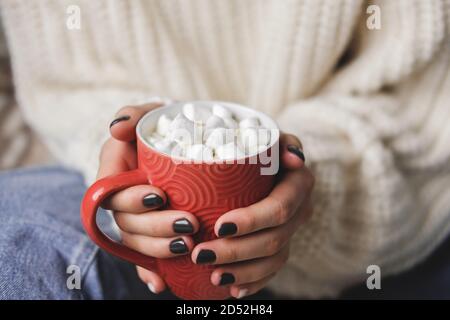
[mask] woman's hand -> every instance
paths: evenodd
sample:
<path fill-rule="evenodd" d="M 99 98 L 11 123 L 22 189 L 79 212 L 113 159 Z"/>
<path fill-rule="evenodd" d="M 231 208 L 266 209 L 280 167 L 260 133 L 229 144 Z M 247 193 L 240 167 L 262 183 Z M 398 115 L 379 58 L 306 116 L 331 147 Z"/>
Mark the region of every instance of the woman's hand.
<path fill-rule="evenodd" d="M 167 198 L 163 191 L 155 186 L 147 185 L 138 185 L 123 190 L 110 197 L 103 203 L 102 207 L 113 211 L 115 220 L 121 230 L 122 242 L 128 247 L 149 256 L 160 258 L 166 258 L 190 253 L 194 245 L 191 235 L 198 231 L 199 224 L 195 216 L 188 212 L 173 210 L 162 210 Z M 110 130 L 112 137 L 107 140 L 102 149 L 100 157 L 100 164 L 97 179 L 137 168 L 137 158 L 135 140 L 135 127 L 140 118 L 147 112 L 162 105 L 155 103 L 134 107 L 124 107 L 117 114 L 116 119 L 110 124 Z M 138 274 L 141 280 L 148 284 L 149 289 L 155 293 L 159 293 L 165 289 L 165 282 L 155 273 L 137 266 Z"/>
<path fill-rule="evenodd" d="M 248 207 L 236 209 L 226 213 L 218 219 L 215 225 L 215 232 L 219 239 L 197 244 L 192 253 L 192 259 L 194 263 L 201 263 L 218 265 L 211 275 L 211 282 L 215 285 L 230 285 L 230 294 L 234 297 L 238 298 L 255 293 L 264 287 L 267 283 L 286 262 L 289 256 L 289 243 L 290 239 L 300 225 L 309 219 L 312 214 L 312 209 L 310 198 L 314 183 L 314 178 L 310 170 L 305 166 L 301 143 L 295 136 L 283 134 L 280 140 L 280 150 L 282 169 L 279 181 L 269 196 L 259 202 Z"/>

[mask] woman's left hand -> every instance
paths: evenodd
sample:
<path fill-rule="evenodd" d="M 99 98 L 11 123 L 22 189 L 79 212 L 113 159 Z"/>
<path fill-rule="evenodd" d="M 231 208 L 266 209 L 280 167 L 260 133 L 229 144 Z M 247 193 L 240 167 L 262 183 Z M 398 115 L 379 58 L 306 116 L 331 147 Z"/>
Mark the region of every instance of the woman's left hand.
<path fill-rule="evenodd" d="M 237 298 L 253 294 L 262 289 L 273 276 L 283 267 L 289 256 L 289 245 L 290 239 L 301 224 L 308 220 L 312 214 L 312 208 L 310 197 L 314 183 L 314 178 L 311 172 L 304 164 L 304 157 L 300 141 L 294 135 L 282 134 L 280 141 L 281 172 L 279 181 L 268 197 L 250 206 L 229 211 L 218 219 L 215 225 L 215 232 L 219 239 L 201 243 L 196 246 L 191 255 L 194 263 L 212 264 L 218 265 L 211 275 L 211 282 L 215 285 L 230 285 L 230 295 Z"/>

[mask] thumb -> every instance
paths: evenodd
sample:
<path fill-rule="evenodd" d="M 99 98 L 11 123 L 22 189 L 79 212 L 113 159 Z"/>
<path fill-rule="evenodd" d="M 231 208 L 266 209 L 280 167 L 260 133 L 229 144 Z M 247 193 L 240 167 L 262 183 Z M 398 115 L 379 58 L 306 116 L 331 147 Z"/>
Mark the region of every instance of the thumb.
<path fill-rule="evenodd" d="M 102 148 L 100 153 L 99 162 L 99 167 L 97 175 L 97 179 L 100 179 L 110 175 L 134 169 L 137 167 L 137 162 L 136 147 L 129 143 L 120 141 L 113 138 L 109 138 L 105 143 Z"/>
<path fill-rule="evenodd" d="M 280 150 L 282 166 L 288 169 L 294 170 L 299 169 L 304 166 L 305 160 L 305 156 L 304 156 L 302 144 L 299 139 L 295 136 L 291 134 L 282 134 L 280 138 Z"/>
<path fill-rule="evenodd" d="M 110 132 L 112 136 L 116 139 L 121 141 L 128 142 L 132 141 L 136 139 L 135 128 L 138 122 L 147 112 L 163 105 L 163 102 L 156 102 L 137 106 L 127 106 L 120 109 L 117 113 L 115 119 L 111 122 L 110 127 Z"/>
<path fill-rule="evenodd" d="M 136 168 L 137 157 L 136 154 L 136 147 L 132 144 L 127 142 L 135 140 L 135 128 L 137 123 L 145 113 L 162 105 L 162 103 L 151 103 L 139 106 L 128 106 L 120 109 L 115 118 L 110 125 L 110 130 L 112 137 L 107 140 L 103 146 L 100 155 L 100 164 L 97 176 L 98 179 L 110 175 Z"/>

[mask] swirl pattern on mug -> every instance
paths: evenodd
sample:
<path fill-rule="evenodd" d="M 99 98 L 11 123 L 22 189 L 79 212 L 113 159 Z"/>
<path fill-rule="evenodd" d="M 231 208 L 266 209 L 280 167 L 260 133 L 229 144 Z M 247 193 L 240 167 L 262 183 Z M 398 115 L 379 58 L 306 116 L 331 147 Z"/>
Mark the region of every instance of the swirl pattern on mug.
<path fill-rule="evenodd" d="M 196 243 L 215 239 L 214 228 L 215 223 L 220 216 L 228 211 L 240 207 L 244 207 L 263 199 L 270 191 L 274 182 L 274 176 L 262 176 L 260 172 L 261 164 L 190 164 L 176 163 L 150 149 L 143 147 L 142 153 L 145 157 L 139 159 L 140 166 L 144 166 L 151 182 L 165 191 L 168 198 L 168 207 L 193 213 L 198 219 L 200 223 L 200 231 L 193 237 Z M 212 285 L 210 278 L 213 267 L 192 263 L 190 254 L 182 257 L 158 260 L 158 268 L 173 293 L 179 297 L 186 299 L 223 299 L 229 297 L 229 291 L 225 288 Z"/>
<path fill-rule="evenodd" d="M 188 197 L 190 202 L 189 210 L 196 210 L 207 207 L 216 202 L 217 198 L 216 199 L 215 187 L 211 180 L 205 177 L 203 171 L 204 167 L 200 165 L 187 165 L 181 164 L 177 166 L 176 171 L 172 177 L 173 181 L 183 185 L 184 189 L 181 191 L 184 193 L 184 197 Z M 175 208 L 180 207 L 179 203 L 175 201 L 171 201 L 171 205 Z M 170 199 L 172 196 L 170 191 L 169 189 L 168 191 Z M 167 186 L 170 188 L 170 184 Z"/>
<path fill-rule="evenodd" d="M 140 148 L 139 153 L 143 155 L 144 161 L 140 161 L 139 164 L 145 167 L 145 171 L 149 173 L 149 182 L 156 185 L 158 181 L 163 180 L 171 179 L 171 176 L 175 173 L 176 167 L 172 165 L 172 162 L 170 158 L 166 156 L 162 156 L 156 152 L 145 147 L 138 143 L 138 148 Z"/>
<path fill-rule="evenodd" d="M 267 196 L 270 192 L 272 188 L 273 178 L 272 176 L 261 176 L 257 179 L 250 179 L 245 183 L 247 183 L 245 188 L 243 188 L 241 195 L 237 197 L 233 197 L 228 199 L 228 203 L 230 207 L 237 208 L 246 207 L 258 201 Z"/>
<path fill-rule="evenodd" d="M 159 270 L 164 270 L 163 277 L 170 289 L 172 293 L 179 297 L 182 297 L 186 299 L 223 299 L 228 297 L 229 293 L 227 289 L 214 286 L 211 283 L 210 276 L 215 267 L 206 265 L 197 265 L 193 264 L 189 255 L 186 256 L 161 260 L 158 261 Z"/>
<path fill-rule="evenodd" d="M 236 197 L 240 197 L 243 190 L 248 187 L 252 180 L 258 180 L 260 175 L 259 169 L 259 165 L 239 164 L 230 165 L 222 164 L 205 167 L 204 174 L 216 187 L 216 191 L 218 199 L 228 199 Z"/>

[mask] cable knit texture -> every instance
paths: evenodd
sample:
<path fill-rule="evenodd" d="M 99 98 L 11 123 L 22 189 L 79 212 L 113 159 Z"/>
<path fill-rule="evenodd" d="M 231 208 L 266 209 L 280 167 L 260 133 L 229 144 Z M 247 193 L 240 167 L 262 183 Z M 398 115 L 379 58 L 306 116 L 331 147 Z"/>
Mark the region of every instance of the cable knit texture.
<path fill-rule="evenodd" d="M 27 120 L 61 161 L 83 171 L 88 182 L 94 181 L 99 150 L 107 134 L 107 126 L 118 107 L 155 95 L 181 99 L 221 99 L 249 105 L 277 118 L 282 129 L 294 133 L 302 139 L 308 161 L 316 177 L 314 198 L 315 214 L 310 222 L 299 229 L 293 239 L 289 263 L 270 284 L 275 291 L 296 297 L 334 296 L 347 286 L 365 280 L 367 265 L 379 264 L 383 276 L 407 269 L 427 256 L 450 231 L 450 4 L 448 0 L 407 0 L 366 2 L 355 0 L 172 1 L 27 1 L 3 0 L 0 5 L 12 59 L 18 100 Z M 65 27 L 66 7 L 77 3 L 81 9 L 81 30 L 69 30 Z M 381 30 L 369 30 L 366 26 L 368 4 L 378 4 L 381 9 Z"/>

